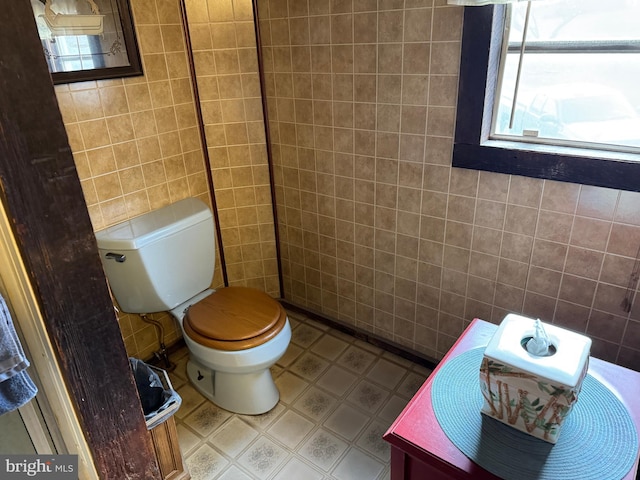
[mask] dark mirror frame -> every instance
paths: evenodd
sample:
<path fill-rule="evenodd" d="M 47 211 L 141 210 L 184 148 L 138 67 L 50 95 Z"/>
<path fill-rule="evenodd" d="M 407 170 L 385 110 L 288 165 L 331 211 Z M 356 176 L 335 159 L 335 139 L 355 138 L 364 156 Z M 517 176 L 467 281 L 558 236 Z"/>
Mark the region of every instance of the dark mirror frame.
<path fill-rule="evenodd" d="M 51 73 L 52 79 L 54 84 L 62 84 L 85 81 L 117 78 L 141 75 L 143 74 L 142 62 L 138 47 L 129 0 L 115 0 L 119 12 L 122 29 L 124 44 L 130 64 L 126 66 L 93 69 L 68 72 L 59 72 Z"/>

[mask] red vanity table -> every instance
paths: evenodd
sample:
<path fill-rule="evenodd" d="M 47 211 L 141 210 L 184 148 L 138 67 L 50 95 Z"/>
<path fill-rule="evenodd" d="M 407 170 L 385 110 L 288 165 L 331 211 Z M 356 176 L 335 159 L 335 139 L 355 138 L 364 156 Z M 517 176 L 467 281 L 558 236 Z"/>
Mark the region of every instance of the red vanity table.
<path fill-rule="evenodd" d="M 433 410 L 431 399 L 431 391 L 433 380 L 442 365 L 452 358 L 468 350 L 487 345 L 497 326 L 476 318 L 443 359 L 433 373 L 405 408 L 383 437 L 391 444 L 391 480 L 419 480 L 470 479 L 479 480 L 500 478 L 483 469 L 468 458 L 450 441 L 440 427 Z M 615 393 L 629 411 L 637 430 L 640 431 L 640 373 L 591 357 L 589 365 L 589 373 Z M 635 464 L 623 480 L 635 480 L 638 468 L 638 457 Z"/>

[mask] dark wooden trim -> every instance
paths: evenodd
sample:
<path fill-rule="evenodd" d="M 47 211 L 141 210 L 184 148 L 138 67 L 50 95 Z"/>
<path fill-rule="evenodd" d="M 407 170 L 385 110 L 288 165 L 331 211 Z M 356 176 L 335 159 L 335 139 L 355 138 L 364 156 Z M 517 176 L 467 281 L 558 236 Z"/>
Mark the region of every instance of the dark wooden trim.
<path fill-rule="evenodd" d="M 483 133 L 487 134 L 489 125 L 483 125 L 484 114 L 491 114 L 493 93 L 491 87 L 493 83 L 488 84 L 488 67 L 491 58 L 495 56 L 495 51 L 491 50 L 493 40 L 495 46 L 495 40 L 492 34 L 494 19 L 502 9 L 498 9 L 491 5 L 464 9 L 464 24 L 462 44 L 462 59 L 460 67 L 459 85 L 458 116 L 455 134 L 455 141 L 465 143 L 479 143 Z"/>
<path fill-rule="evenodd" d="M 309 310 L 291 303 L 284 299 L 280 299 L 280 303 L 284 306 L 286 310 L 304 315 L 311 319 L 329 326 L 365 342 L 369 343 L 389 352 L 418 364 L 431 370 L 436 368 L 438 361 L 427 357 L 418 352 L 410 350 L 405 347 L 395 344 L 385 339 L 380 338 L 373 334 L 331 319 L 323 315 Z"/>
<path fill-rule="evenodd" d="M 68 140 L 38 36 L 30 3 L 23 1 L 3 2 L 4 11 L 0 23 L 0 164 L 1 200 L 5 208 L 63 376 L 96 468 L 102 479 L 159 479 L 160 475 L 150 435 L 146 428 L 139 398 L 99 257 L 96 243 Z"/>
<path fill-rule="evenodd" d="M 595 151 L 572 149 L 573 153 L 548 152 L 548 148 L 528 148 L 524 143 L 515 147 L 504 141 L 501 146 L 496 142 L 488 142 L 495 87 L 501 46 L 501 34 L 504 21 L 505 5 L 490 5 L 481 7 L 465 7 L 456 127 L 452 166 L 515 175 L 633 191 L 640 191 L 640 161 L 629 161 L 632 156 L 621 154 L 619 159 L 608 153 L 606 159 Z"/>
<path fill-rule="evenodd" d="M 262 51 L 262 47 L 261 32 L 259 22 L 259 12 L 258 1 L 252 1 L 253 6 L 254 28 L 256 37 L 256 41 L 258 65 L 258 70 L 260 82 L 261 96 L 268 164 L 270 183 L 270 189 L 272 204 L 272 211 L 274 222 L 274 231 L 276 254 L 276 259 L 278 267 L 278 274 L 280 297 L 284 297 L 284 283 L 281 250 L 278 223 L 278 217 L 276 191 L 276 184 L 274 170 L 270 127 L 268 110 L 267 91 L 266 87 L 264 63 Z"/>
<path fill-rule="evenodd" d="M 480 145 L 474 145 L 455 143 L 454 148 L 454 159 L 464 159 L 464 161 L 454 161 L 454 166 L 471 169 L 480 170 L 552 180 L 633 191 L 640 191 L 640 165 L 630 162 L 616 161 L 567 155 L 555 153 L 548 153 Z"/>

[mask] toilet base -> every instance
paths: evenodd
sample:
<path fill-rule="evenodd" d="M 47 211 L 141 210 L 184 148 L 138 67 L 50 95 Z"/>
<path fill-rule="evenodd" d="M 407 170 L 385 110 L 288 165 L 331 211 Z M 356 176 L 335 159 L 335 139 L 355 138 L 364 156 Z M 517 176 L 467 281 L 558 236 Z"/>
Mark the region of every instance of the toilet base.
<path fill-rule="evenodd" d="M 218 406 L 228 411 L 241 414 L 254 415 L 262 414 L 271 410 L 279 402 L 279 392 L 274 382 L 269 368 L 256 372 L 241 374 L 237 373 L 231 374 L 226 372 L 214 371 L 194 360 L 190 359 L 187 364 L 187 375 L 193 386 L 204 396 Z"/>

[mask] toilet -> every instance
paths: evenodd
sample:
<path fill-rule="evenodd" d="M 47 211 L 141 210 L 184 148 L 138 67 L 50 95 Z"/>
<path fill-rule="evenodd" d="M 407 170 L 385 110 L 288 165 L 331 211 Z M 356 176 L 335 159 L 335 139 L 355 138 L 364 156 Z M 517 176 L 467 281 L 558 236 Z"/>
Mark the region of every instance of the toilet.
<path fill-rule="evenodd" d="M 206 204 L 196 198 L 188 198 L 97 232 L 96 237 L 101 259 L 113 294 L 121 310 L 128 313 L 145 314 L 167 311 L 179 322 L 190 356 L 187 366 L 187 376 L 196 389 L 215 404 L 231 412 L 253 415 L 262 414 L 272 409 L 280 399 L 269 368 L 285 353 L 291 338 L 291 328 L 284 308 L 274 299 L 262 291 L 245 287 L 226 287 L 215 290 L 211 289 L 215 263 L 215 233 L 212 214 Z"/>

